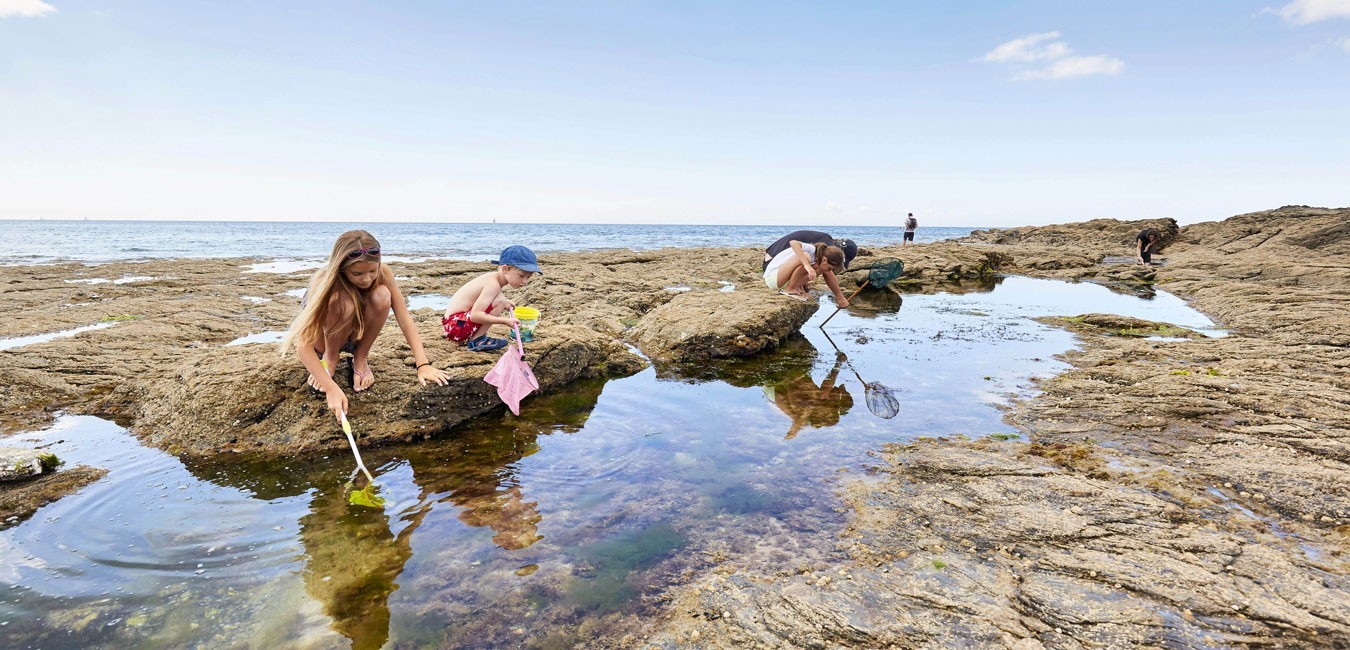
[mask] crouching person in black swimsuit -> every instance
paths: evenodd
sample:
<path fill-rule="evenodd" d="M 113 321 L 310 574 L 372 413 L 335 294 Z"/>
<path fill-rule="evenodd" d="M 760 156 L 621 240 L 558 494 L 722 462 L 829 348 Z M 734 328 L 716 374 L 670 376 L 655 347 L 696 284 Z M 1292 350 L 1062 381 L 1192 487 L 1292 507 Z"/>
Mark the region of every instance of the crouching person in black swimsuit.
<path fill-rule="evenodd" d="M 1147 265 L 1151 265 L 1151 255 L 1160 247 L 1160 232 L 1154 228 L 1146 228 L 1137 235 L 1136 240 L 1137 247 L 1136 256 L 1139 263 Z"/>

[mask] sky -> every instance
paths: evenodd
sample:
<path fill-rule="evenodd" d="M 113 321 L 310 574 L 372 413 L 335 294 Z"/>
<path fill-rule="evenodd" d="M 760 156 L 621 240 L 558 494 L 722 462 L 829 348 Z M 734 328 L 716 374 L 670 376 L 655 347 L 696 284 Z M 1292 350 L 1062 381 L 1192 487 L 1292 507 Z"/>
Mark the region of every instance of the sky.
<path fill-rule="evenodd" d="M 1016 226 L 1092 219 L 1173 217 L 1186 224 L 1287 205 L 1350 206 L 1350 0 L 1282 0 L 906 2 L 647 2 L 361 2 L 0 0 L 0 219 L 260 220 L 889 225 L 912 212 L 927 226 Z"/>

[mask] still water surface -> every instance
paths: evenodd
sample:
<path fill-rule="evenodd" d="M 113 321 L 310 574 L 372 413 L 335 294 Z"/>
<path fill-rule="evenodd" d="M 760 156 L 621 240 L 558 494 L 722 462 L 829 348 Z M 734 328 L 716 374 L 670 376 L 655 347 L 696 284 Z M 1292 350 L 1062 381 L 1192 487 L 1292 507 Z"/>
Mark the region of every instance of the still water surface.
<path fill-rule="evenodd" d="M 183 460 L 143 446 L 110 421 L 64 416 L 50 429 L 19 436 L 19 444 L 44 444 L 69 463 L 109 468 L 106 478 L 0 532 L 0 647 L 565 647 L 600 635 L 639 632 L 643 617 L 661 610 L 661 594 L 724 561 L 785 570 L 841 557 L 837 537 L 844 520 L 833 491 L 841 477 L 858 476 L 875 448 L 921 436 L 980 436 L 1009 431 L 999 406 L 1031 391 L 1031 379 L 1063 369 L 1052 356 L 1073 347 L 1071 335 L 1029 320 L 1035 316 L 1109 312 L 1210 329 L 1213 323 L 1165 292 L 1143 299 L 1088 285 L 1008 277 L 962 294 L 864 296 L 828 324 L 829 338 L 816 325 L 834 310 L 826 304 L 798 336 L 770 355 L 690 369 L 652 368 L 627 378 L 578 384 L 565 392 L 526 398 L 519 418 L 497 411 L 434 441 L 365 451 L 388 503 L 382 510 L 349 505 L 343 494 L 352 459 L 344 450 L 302 458 Z M 895 419 L 876 418 L 864 403 L 864 380 L 894 388 L 902 409 Z"/>

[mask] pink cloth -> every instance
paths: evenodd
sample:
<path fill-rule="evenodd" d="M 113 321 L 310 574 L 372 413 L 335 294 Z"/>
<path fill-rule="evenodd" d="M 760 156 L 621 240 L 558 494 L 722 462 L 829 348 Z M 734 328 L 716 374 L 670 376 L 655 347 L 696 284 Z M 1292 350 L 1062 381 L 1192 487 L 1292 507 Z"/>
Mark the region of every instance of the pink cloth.
<path fill-rule="evenodd" d="M 524 355 L 519 330 L 513 328 L 516 346 L 514 348 L 508 345 L 501 358 L 485 376 L 484 381 L 497 387 L 499 396 L 515 415 L 519 415 L 519 405 L 523 398 L 540 387 L 530 367 L 523 359 Z"/>

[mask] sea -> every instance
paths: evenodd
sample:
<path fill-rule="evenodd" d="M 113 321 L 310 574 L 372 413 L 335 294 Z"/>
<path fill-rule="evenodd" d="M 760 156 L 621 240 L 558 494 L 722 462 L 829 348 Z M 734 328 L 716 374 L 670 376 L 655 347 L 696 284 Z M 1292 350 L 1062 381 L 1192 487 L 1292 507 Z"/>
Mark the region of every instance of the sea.
<path fill-rule="evenodd" d="M 0 253 L 0 264 L 17 265 L 69 262 L 104 263 L 113 261 L 182 258 L 325 259 L 338 234 L 356 228 L 368 229 L 380 242 L 388 260 L 453 259 L 477 261 L 494 258 L 506 246 L 520 244 L 540 253 L 617 249 L 646 250 L 667 247 L 764 247 L 791 231 L 806 228 L 826 231 L 836 238 L 851 238 L 863 247 L 899 244 L 902 229 L 894 226 L 650 225 L 626 224 L 429 223 L 149 221 L 14 220 L 0 222 L 10 246 Z M 919 227 L 915 241 L 921 243 L 964 237 L 977 227 Z"/>

